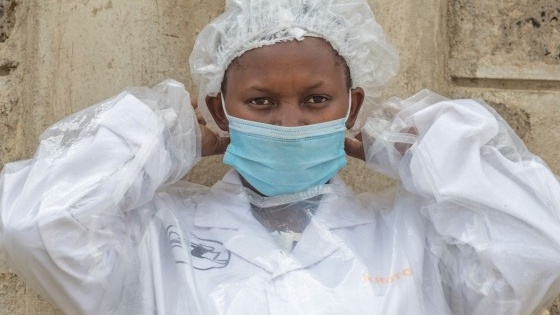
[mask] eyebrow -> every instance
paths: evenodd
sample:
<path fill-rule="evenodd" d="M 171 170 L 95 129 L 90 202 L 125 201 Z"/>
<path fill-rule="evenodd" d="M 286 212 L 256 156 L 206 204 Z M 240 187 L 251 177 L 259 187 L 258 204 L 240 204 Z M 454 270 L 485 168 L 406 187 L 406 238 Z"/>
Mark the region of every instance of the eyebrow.
<path fill-rule="evenodd" d="M 257 85 L 252 85 L 254 86 L 250 86 L 246 89 L 251 90 L 253 90 L 265 93 L 277 93 L 267 88 Z M 312 90 L 320 87 L 326 84 L 324 81 L 320 81 L 316 83 L 308 86 L 303 89 L 307 90 Z"/>
<path fill-rule="evenodd" d="M 325 83 L 324 81 L 320 81 L 316 83 L 305 88 L 307 90 L 312 90 L 320 87 L 326 84 Z"/>
<path fill-rule="evenodd" d="M 248 90 L 254 90 L 260 92 L 267 93 L 271 93 L 272 91 L 264 87 L 258 86 L 251 86 L 246 89 Z"/>

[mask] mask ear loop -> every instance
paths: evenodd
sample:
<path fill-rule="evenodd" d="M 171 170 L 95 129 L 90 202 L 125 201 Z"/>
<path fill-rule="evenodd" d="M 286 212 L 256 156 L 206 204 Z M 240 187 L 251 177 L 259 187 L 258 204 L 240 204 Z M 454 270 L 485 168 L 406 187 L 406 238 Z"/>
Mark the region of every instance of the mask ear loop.
<path fill-rule="evenodd" d="M 349 90 L 348 105 L 348 109 L 345 118 L 345 123 L 347 122 L 351 111 L 352 105 L 352 91 L 350 88 Z"/>
<path fill-rule="evenodd" d="M 221 103 L 224 113 L 226 116 L 226 118 L 229 118 L 230 116 L 227 112 L 225 104 L 224 93 L 220 91 Z"/>

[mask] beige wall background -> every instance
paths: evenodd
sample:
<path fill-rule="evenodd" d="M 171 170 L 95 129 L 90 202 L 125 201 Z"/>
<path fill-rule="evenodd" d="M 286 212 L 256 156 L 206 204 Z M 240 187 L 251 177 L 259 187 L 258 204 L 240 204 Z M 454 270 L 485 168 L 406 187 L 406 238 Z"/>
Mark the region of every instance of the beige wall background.
<path fill-rule="evenodd" d="M 194 92 L 188 69 L 188 57 L 198 31 L 212 18 L 223 10 L 224 0 L 0 0 L 0 168 L 10 161 L 31 157 L 36 147 L 38 136 L 46 127 L 63 117 L 115 94 L 127 86 L 152 85 L 168 77 L 184 82 Z M 386 90 L 386 96 L 407 97 L 426 87 L 450 98 L 481 97 L 497 109 L 509 122 L 531 150 L 542 157 L 556 173 L 560 172 L 560 2 L 556 0 L 369 0 L 378 19 L 401 56 L 401 71 Z M 50 303 L 42 299 L 13 274 L 0 260 L 0 314 L 61 314 Z M 354 160 L 342 173 L 356 191 L 380 190 L 392 184 L 389 180 L 370 172 Z M 189 175 L 189 179 L 204 184 L 213 184 L 226 170 L 218 157 L 203 160 Z M 557 304 L 546 312 L 560 314 Z"/>

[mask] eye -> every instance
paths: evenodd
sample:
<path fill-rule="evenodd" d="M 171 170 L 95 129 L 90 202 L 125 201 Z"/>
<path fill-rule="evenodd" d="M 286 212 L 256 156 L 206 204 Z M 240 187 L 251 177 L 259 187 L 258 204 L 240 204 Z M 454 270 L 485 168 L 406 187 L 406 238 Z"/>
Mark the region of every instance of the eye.
<path fill-rule="evenodd" d="M 311 104 L 321 104 L 325 103 L 330 100 L 329 99 L 328 97 L 320 95 L 316 95 L 309 97 L 306 101 L 306 103 Z"/>
<path fill-rule="evenodd" d="M 249 99 L 248 103 L 253 106 L 269 106 L 273 105 L 273 103 L 270 99 L 266 98 L 255 98 L 250 100 Z"/>

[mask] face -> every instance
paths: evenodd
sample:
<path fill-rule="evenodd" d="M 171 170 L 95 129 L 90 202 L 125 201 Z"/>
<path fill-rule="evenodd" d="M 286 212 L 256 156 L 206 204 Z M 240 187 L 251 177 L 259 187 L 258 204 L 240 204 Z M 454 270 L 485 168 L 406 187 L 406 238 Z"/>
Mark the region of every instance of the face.
<path fill-rule="evenodd" d="M 349 91 L 347 69 L 343 59 L 338 56 L 328 42 L 319 38 L 308 37 L 301 41 L 294 40 L 263 47 L 248 51 L 231 63 L 226 73 L 223 89 L 227 113 L 232 116 L 257 122 L 290 127 L 320 123 L 345 117 L 348 110 Z M 219 127 L 224 130 L 228 130 L 227 119 L 222 109 L 221 96 L 206 98 L 207 105 Z M 363 101 L 364 93 L 361 88 L 352 89 L 350 116 L 346 124 L 349 129 L 353 124 Z"/>

